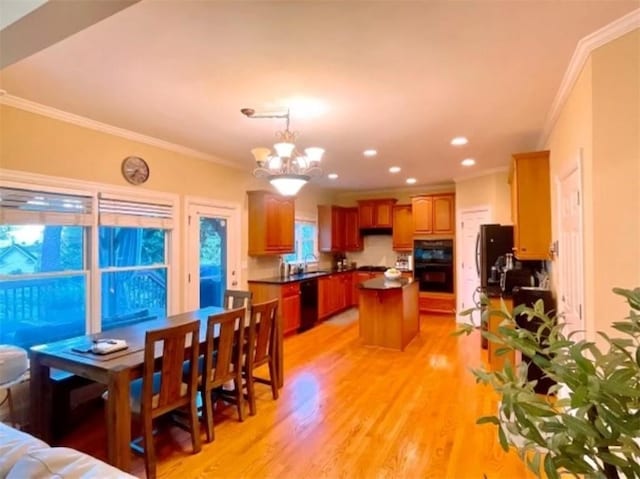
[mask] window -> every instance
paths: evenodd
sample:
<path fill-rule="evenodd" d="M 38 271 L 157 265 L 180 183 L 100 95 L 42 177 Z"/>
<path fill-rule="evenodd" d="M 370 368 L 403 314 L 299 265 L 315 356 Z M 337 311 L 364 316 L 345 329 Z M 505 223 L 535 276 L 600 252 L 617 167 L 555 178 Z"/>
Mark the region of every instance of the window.
<path fill-rule="evenodd" d="M 306 220 L 296 220 L 295 225 L 295 252 L 290 254 L 284 255 L 284 261 L 287 263 L 317 262 L 317 225 L 315 222 Z"/>
<path fill-rule="evenodd" d="M 101 307 L 102 329 L 106 330 L 166 315 L 167 307 L 167 266 L 165 258 L 166 235 L 164 229 L 109 227 L 100 227 L 99 236 L 99 254 L 101 277 Z"/>
<path fill-rule="evenodd" d="M 91 198 L 70 195 L 0 187 L 0 317 L 0 343 L 17 345 L 26 348 L 38 344 L 84 334 L 86 321 L 88 272 L 86 268 L 86 225 L 90 222 Z"/>
<path fill-rule="evenodd" d="M 167 315 L 167 281 L 168 277 L 167 246 L 168 231 L 171 226 L 172 211 L 169 205 L 144 203 L 101 194 L 99 201 L 100 225 L 99 232 L 99 265 L 101 276 L 101 308 L 102 330 L 107 330 Z"/>

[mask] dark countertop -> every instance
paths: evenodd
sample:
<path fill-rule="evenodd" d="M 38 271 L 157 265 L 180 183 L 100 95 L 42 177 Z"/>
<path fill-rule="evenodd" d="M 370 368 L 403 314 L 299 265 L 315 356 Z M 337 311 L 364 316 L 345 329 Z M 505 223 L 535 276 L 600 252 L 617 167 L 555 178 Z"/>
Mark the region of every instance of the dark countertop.
<path fill-rule="evenodd" d="M 343 271 L 333 270 L 323 270 L 319 271 L 294 274 L 284 277 L 276 276 L 259 279 L 248 280 L 248 283 L 256 283 L 279 284 L 286 284 L 326 276 L 333 274 L 349 273 L 357 270 L 353 269 L 341 270 Z"/>
<path fill-rule="evenodd" d="M 389 280 L 383 277 L 378 277 L 363 282 L 358 286 L 362 289 L 375 290 L 380 290 L 401 289 L 414 282 L 413 279 L 401 277 L 396 280 Z"/>

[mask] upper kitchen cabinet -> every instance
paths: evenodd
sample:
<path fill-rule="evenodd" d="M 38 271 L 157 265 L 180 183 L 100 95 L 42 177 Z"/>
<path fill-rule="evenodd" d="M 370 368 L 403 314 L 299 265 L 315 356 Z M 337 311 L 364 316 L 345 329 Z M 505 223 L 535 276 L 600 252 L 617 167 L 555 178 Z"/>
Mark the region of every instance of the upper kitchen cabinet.
<path fill-rule="evenodd" d="M 360 229 L 380 228 L 392 228 L 393 220 L 393 207 L 397 200 L 395 199 L 374 199 L 370 200 L 358 200 L 359 208 Z"/>
<path fill-rule="evenodd" d="M 510 176 L 512 207 L 512 217 L 514 229 L 514 256 L 520 260 L 542 260 L 549 259 L 549 251 L 551 240 L 550 174 L 549 169 L 549 151 L 513 154 Z"/>
<path fill-rule="evenodd" d="M 345 208 L 331 205 L 318 205 L 318 248 L 320 252 L 340 252 L 345 251 Z"/>
<path fill-rule="evenodd" d="M 295 201 L 293 197 L 285 197 L 265 191 L 249 191 L 248 195 L 249 225 L 249 243 L 248 254 L 252 256 L 284 254 L 294 252 L 295 230 Z"/>
<path fill-rule="evenodd" d="M 417 235 L 453 235 L 455 232 L 455 194 L 440 194 L 438 195 L 424 195 L 413 197 L 412 202 L 413 232 Z"/>
<path fill-rule="evenodd" d="M 395 205 L 393 208 L 393 249 L 396 251 L 411 251 L 413 248 L 413 230 L 412 207 L 411 205 Z"/>
<path fill-rule="evenodd" d="M 355 207 L 344 208 L 345 228 L 345 251 L 361 251 L 363 248 L 363 242 L 359 222 L 359 209 Z"/>

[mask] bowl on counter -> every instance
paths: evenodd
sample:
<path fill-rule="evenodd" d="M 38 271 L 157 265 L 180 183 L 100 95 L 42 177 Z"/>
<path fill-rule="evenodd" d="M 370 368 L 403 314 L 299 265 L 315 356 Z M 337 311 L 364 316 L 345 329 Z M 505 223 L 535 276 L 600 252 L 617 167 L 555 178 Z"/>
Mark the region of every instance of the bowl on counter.
<path fill-rule="evenodd" d="M 398 270 L 393 270 L 389 269 L 384 272 L 384 274 L 385 278 L 389 280 L 395 280 L 399 279 L 402 275 L 402 272 Z"/>

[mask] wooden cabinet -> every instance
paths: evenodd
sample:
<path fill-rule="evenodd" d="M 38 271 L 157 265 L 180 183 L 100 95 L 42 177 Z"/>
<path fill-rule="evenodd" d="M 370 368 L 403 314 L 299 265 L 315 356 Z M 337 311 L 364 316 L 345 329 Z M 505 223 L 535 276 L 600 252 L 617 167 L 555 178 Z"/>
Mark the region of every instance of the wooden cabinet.
<path fill-rule="evenodd" d="M 439 195 L 427 195 L 417 196 L 412 198 L 412 214 L 414 235 L 453 235 L 455 232 L 455 194 L 441 194 Z"/>
<path fill-rule="evenodd" d="M 345 243 L 345 251 L 361 251 L 363 248 L 363 242 L 360 230 L 359 215 L 359 211 L 357 207 L 350 207 L 348 208 L 344 208 L 344 221 Z"/>
<path fill-rule="evenodd" d="M 513 154 L 510 177 L 512 208 L 512 217 L 514 228 L 514 256 L 520 260 L 548 260 L 551 241 L 550 175 L 549 168 L 549 151 Z"/>
<path fill-rule="evenodd" d="M 248 205 L 249 217 L 249 243 L 248 254 L 252 256 L 284 254 L 293 252 L 295 239 L 295 200 L 291 197 L 285 197 L 265 191 L 249 191 L 248 195 L 249 199 Z"/>
<path fill-rule="evenodd" d="M 397 200 L 395 199 L 374 199 L 370 200 L 358 200 L 359 208 L 360 229 L 382 228 L 392 228 L 393 222 L 393 207 Z"/>
<path fill-rule="evenodd" d="M 343 310 L 352 306 L 353 276 L 353 272 L 346 272 L 342 273 L 337 273 L 318 278 L 318 315 L 320 319 L 324 319 Z"/>
<path fill-rule="evenodd" d="M 296 282 L 282 286 L 280 307 L 282 308 L 282 313 L 283 330 L 284 334 L 295 332 L 300 328 L 300 314 L 301 304 L 299 283 Z"/>
<path fill-rule="evenodd" d="M 362 249 L 362 239 L 359 228 L 358 208 L 347 208 L 331 205 L 318 205 L 318 248 L 320 252 L 334 252 L 357 251 Z"/>
<path fill-rule="evenodd" d="M 393 208 L 393 249 L 396 251 L 411 251 L 413 247 L 413 230 L 412 209 L 412 205 L 395 205 Z"/>
<path fill-rule="evenodd" d="M 421 235 L 433 233 L 433 202 L 431 196 L 412 197 L 412 217 L 414 234 Z"/>
<path fill-rule="evenodd" d="M 445 314 L 451 314 L 455 313 L 455 295 L 451 293 L 440 293 L 420 292 L 419 297 L 419 310 L 422 312 L 427 312 Z"/>

